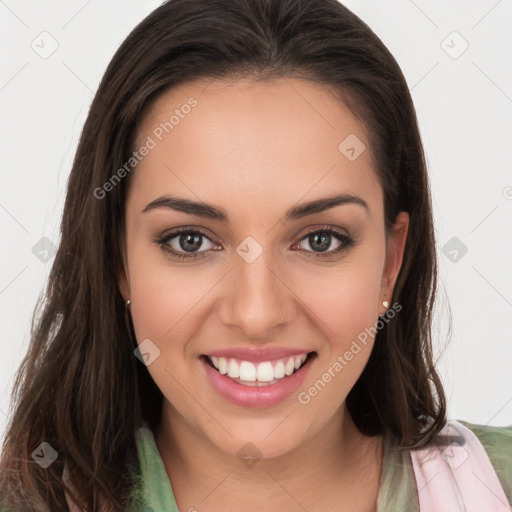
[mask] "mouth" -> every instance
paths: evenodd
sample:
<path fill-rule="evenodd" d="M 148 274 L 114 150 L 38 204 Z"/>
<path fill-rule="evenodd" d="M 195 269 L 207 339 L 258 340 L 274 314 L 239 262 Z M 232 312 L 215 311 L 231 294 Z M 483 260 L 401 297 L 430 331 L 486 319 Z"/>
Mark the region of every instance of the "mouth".
<path fill-rule="evenodd" d="M 269 361 L 265 361 L 257 363 L 236 359 L 203 355 L 201 356 L 209 366 L 221 374 L 242 385 L 260 387 L 273 385 L 299 371 L 311 360 L 316 356 L 316 352 L 312 351 L 301 355 L 287 357 Z"/>
<path fill-rule="evenodd" d="M 310 367 L 318 355 L 315 351 L 290 356 L 266 361 L 255 362 L 227 357 L 220 357 L 205 355 L 199 357 L 212 387 L 224 398 L 233 404 L 246 407 L 268 407 L 276 405 L 290 396 L 302 383 Z"/>

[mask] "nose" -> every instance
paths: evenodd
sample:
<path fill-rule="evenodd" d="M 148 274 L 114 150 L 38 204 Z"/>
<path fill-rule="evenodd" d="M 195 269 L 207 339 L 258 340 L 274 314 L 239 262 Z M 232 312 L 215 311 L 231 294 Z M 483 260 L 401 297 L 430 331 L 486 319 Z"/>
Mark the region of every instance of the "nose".
<path fill-rule="evenodd" d="M 277 336 L 277 331 L 290 323 L 296 311 L 296 298 L 284 274 L 270 257 L 270 251 L 263 251 L 261 255 L 254 261 L 250 263 L 241 258 L 236 257 L 233 269 L 226 285 L 226 292 L 221 310 L 221 319 L 225 325 L 239 330 L 239 336 L 245 339 L 264 341 L 270 341 Z"/>

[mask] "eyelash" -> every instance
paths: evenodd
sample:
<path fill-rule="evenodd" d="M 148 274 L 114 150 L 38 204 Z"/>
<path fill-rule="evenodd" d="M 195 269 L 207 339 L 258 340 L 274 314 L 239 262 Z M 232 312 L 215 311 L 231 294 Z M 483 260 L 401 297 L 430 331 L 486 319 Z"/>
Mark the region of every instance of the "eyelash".
<path fill-rule="evenodd" d="M 167 245 L 169 241 L 181 234 L 195 234 L 200 235 L 213 243 L 217 243 L 201 230 L 183 227 L 174 230 L 157 238 L 154 242 L 158 244 L 163 250 L 171 254 L 173 258 L 180 260 L 191 260 L 195 261 L 198 257 L 203 258 L 208 256 L 199 256 L 213 250 L 211 249 L 194 253 L 178 252 Z M 326 233 L 335 237 L 341 244 L 339 248 L 322 253 L 315 253 L 315 256 L 320 258 L 335 255 L 347 251 L 358 243 L 353 238 L 340 230 L 329 226 L 319 228 L 315 228 L 307 232 L 294 246 L 306 239 L 313 234 L 319 234 Z M 299 250 L 302 252 L 310 253 L 315 251 Z"/>

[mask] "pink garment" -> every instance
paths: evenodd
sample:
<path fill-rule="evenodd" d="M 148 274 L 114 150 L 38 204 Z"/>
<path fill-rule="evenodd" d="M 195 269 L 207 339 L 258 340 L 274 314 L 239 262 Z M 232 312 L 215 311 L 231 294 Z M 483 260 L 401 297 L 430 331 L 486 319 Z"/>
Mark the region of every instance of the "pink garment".
<path fill-rule="evenodd" d="M 420 512 L 508 512 L 512 511 L 502 487 L 484 448 L 477 437 L 473 432 L 456 420 L 449 420 L 437 436 L 448 436 L 443 444 L 430 443 L 426 449 L 410 450 L 418 492 Z M 444 440 L 437 437 L 440 443 Z"/>

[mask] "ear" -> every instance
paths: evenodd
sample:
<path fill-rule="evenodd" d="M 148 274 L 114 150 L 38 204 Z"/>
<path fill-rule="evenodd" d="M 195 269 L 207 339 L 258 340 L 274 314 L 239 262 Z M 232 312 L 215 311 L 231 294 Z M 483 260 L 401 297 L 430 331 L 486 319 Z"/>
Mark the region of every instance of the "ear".
<path fill-rule="evenodd" d="M 386 258 L 381 285 L 381 301 L 386 300 L 390 302 L 398 275 L 402 264 L 409 226 L 409 214 L 403 211 L 398 214 L 387 241 Z M 380 301 L 379 306 L 379 310 L 383 307 Z"/>

